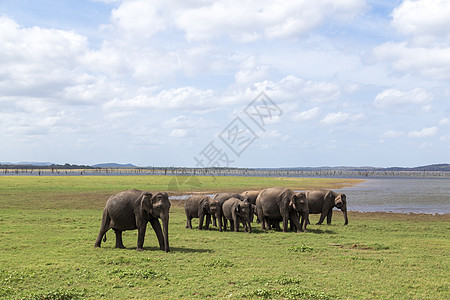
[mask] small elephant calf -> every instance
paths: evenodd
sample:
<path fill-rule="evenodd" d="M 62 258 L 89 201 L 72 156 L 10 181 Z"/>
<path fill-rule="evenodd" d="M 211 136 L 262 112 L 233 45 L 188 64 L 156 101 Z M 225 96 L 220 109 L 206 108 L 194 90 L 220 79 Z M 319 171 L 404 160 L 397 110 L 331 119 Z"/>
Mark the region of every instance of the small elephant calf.
<path fill-rule="evenodd" d="M 199 195 L 191 195 L 185 202 L 184 206 L 186 217 L 186 228 L 192 229 L 192 224 L 191 220 L 194 218 L 199 218 L 199 222 L 198 229 L 202 230 L 205 217 L 206 217 L 206 225 L 205 229 L 208 230 L 211 222 L 211 214 L 213 213 L 211 210 L 211 199 L 209 196 Z"/>
<path fill-rule="evenodd" d="M 230 198 L 223 203 L 223 213 L 225 218 L 230 221 L 230 229 L 234 229 L 235 233 L 239 231 L 239 226 L 241 222 L 243 223 L 245 232 L 251 232 L 251 226 L 250 224 L 253 213 L 252 205 L 250 202 L 241 200 L 236 198 Z"/>

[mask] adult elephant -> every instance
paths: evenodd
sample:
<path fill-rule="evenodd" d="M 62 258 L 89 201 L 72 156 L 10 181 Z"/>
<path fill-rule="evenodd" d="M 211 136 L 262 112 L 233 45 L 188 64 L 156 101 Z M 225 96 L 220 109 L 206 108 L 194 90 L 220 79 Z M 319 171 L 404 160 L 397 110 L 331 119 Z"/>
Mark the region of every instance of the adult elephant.
<path fill-rule="evenodd" d="M 224 222 L 229 219 L 230 223 L 230 230 L 235 230 L 233 231 L 238 232 L 240 223 L 243 223 L 245 232 L 251 232 L 251 227 L 250 223 L 251 221 L 251 217 L 253 214 L 252 204 L 250 202 L 241 200 L 233 197 L 227 200 L 223 204 L 223 213 L 225 218 Z"/>
<path fill-rule="evenodd" d="M 327 219 L 327 224 L 331 224 L 332 215 L 332 211 L 334 207 L 338 208 L 343 212 L 345 221 L 344 225 L 348 224 L 346 195 L 341 193 L 337 193 L 331 190 L 313 190 L 305 192 L 308 204 L 309 208 L 309 214 L 321 214 L 320 218 L 316 225 L 322 224 L 326 216 Z"/>
<path fill-rule="evenodd" d="M 261 222 L 261 228 L 268 230 L 278 221 L 282 220 L 283 224 L 283 231 L 288 232 L 288 221 L 291 221 L 297 229 L 297 232 L 306 231 L 307 220 L 309 215 L 308 203 L 306 199 L 305 193 L 299 192 L 297 193 L 287 188 L 276 187 L 263 190 L 257 197 L 256 204 L 259 219 Z M 302 218 L 302 224 L 300 224 L 299 214 Z"/>
<path fill-rule="evenodd" d="M 116 248 L 125 248 L 122 241 L 122 231 L 138 229 L 138 233 L 137 250 L 142 252 L 147 224 L 149 221 L 156 234 L 159 243 L 160 249 L 169 252 L 168 228 L 169 220 L 169 210 L 171 205 L 167 193 L 157 193 L 153 194 L 147 191 L 142 191 L 134 189 L 121 192 L 109 198 L 104 209 L 101 227 L 99 234 L 95 243 L 95 247 L 100 247 L 102 238 L 111 227 L 115 231 L 116 237 Z M 161 226 L 158 219 L 162 219 L 163 231 L 161 230 Z M 104 240 L 106 242 L 106 235 Z"/>
<path fill-rule="evenodd" d="M 205 229 L 208 231 L 211 220 L 211 213 L 215 213 L 215 211 L 211 212 L 210 207 L 211 198 L 209 196 L 201 195 L 191 195 L 185 202 L 184 207 L 187 221 L 186 222 L 186 228 L 192 229 L 192 221 L 191 223 L 192 218 L 199 218 L 199 222 L 198 229 L 202 230 L 205 217 L 206 217 L 206 225 Z"/>

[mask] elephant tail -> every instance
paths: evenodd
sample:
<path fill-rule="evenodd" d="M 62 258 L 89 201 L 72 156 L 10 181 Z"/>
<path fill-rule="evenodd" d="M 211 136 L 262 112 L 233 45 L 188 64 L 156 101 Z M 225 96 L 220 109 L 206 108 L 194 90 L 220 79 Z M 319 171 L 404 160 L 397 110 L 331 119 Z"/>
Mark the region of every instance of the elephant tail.
<path fill-rule="evenodd" d="M 103 237 L 103 242 L 106 242 L 107 241 L 106 232 Z"/>

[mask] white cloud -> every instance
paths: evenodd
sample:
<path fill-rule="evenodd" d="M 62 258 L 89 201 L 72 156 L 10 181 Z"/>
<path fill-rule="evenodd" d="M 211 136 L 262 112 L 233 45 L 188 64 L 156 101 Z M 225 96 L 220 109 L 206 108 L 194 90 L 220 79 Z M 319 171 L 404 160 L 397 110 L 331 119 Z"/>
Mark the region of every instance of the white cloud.
<path fill-rule="evenodd" d="M 174 19 L 177 27 L 186 33 L 186 37 L 189 41 L 215 39 L 221 36 L 226 36 L 239 41 L 249 42 L 264 38 L 286 38 L 299 37 L 304 35 L 330 18 L 341 20 L 349 20 L 365 8 L 365 2 L 360 0 L 336 1 L 327 0 L 307 1 L 288 1 L 282 0 L 274 2 L 267 0 L 255 2 L 248 0 L 220 0 L 211 2 L 197 2 L 191 8 L 178 11 L 178 15 Z"/>
<path fill-rule="evenodd" d="M 382 133 L 381 137 L 384 138 L 396 138 L 404 135 L 404 133 L 400 131 L 390 130 L 387 131 L 383 133 Z"/>
<path fill-rule="evenodd" d="M 450 42 L 450 2 L 446 0 L 420 0 L 416 1 L 406 0 L 392 12 L 392 18 L 393 16 L 392 25 L 400 32 L 411 37 L 413 41 L 417 44 L 427 45 L 435 42 L 440 43 L 444 42 L 446 43 Z"/>
<path fill-rule="evenodd" d="M 439 125 L 450 125 L 450 118 L 444 118 L 440 120 Z"/>
<path fill-rule="evenodd" d="M 437 127 L 429 127 L 418 130 L 411 131 L 408 133 L 408 137 L 415 138 L 423 138 L 432 137 L 436 135 L 437 135 L 438 129 Z"/>
<path fill-rule="evenodd" d="M 72 84 L 75 77 L 82 75 L 76 68 L 79 62 L 79 58 L 84 54 L 87 49 L 87 42 L 86 38 L 71 31 L 67 31 L 52 29 L 45 29 L 38 27 L 23 28 L 11 19 L 4 17 L 0 17 L 0 52 L 2 56 L 0 63 L 0 88 L 2 91 L 2 95 L 29 95 L 34 97 L 38 97 L 44 94 L 47 96 L 59 88 Z"/>
<path fill-rule="evenodd" d="M 398 112 L 407 112 L 416 111 L 418 106 L 420 111 L 425 112 L 429 111 L 431 109 L 429 103 L 432 103 L 433 97 L 427 90 L 416 88 L 410 91 L 405 92 L 397 89 L 392 88 L 383 91 L 376 96 L 374 102 L 374 106 L 380 109 L 387 110 L 392 110 Z"/>
<path fill-rule="evenodd" d="M 253 55 L 246 59 L 242 62 L 240 66 L 240 70 L 235 74 L 235 81 L 237 85 L 244 86 L 249 86 L 259 81 L 263 81 L 268 75 L 268 67 L 258 64 L 256 57 Z"/>
<path fill-rule="evenodd" d="M 353 115 L 349 113 L 338 112 L 336 113 L 328 113 L 319 123 L 325 126 L 331 126 L 344 124 L 350 122 L 355 122 L 360 120 L 364 118 L 364 113 L 360 113 L 355 115 Z"/>
<path fill-rule="evenodd" d="M 143 88 L 136 92 L 138 94 L 130 98 L 119 99 L 119 98 L 111 100 L 103 106 L 107 109 L 129 110 L 150 109 L 152 108 L 174 110 L 175 109 L 182 109 L 191 111 L 198 110 L 206 110 L 211 109 L 211 99 L 214 94 L 214 90 L 202 90 L 192 87 L 182 87 L 180 88 L 163 90 L 156 95 L 152 96 L 147 89 Z"/>
<path fill-rule="evenodd" d="M 111 17 L 111 21 L 126 37 L 130 37 L 134 39 L 146 39 L 163 30 L 166 28 L 166 19 L 165 19 L 158 1 L 131 0 L 129 1 L 125 1 L 117 8 L 112 10 Z"/>
<path fill-rule="evenodd" d="M 186 137 L 188 133 L 186 129 L 173 129 L 170 134 L 171 137 Z"/>
<path fill-rule="evenodd" d="M 391 62 L 394 70 L 396 71 L 413 75 L 420 75 L 429 78 L 429 77 L 437 79 L 448 79 L 450 76 L 450 47 L 446 46 L 413 47 L 412 47 L 406 42 L 397 43 L 389 42 L 379 46 L 374 49 L 375 56 L 381 60 Z"/>
<path fill-rule="evenodd" d="M 417 1 L 405 0 L 392 12 L 392 26 L 405 36 L 406 40 L 398 42 L 387 42 L 375 48 L 374 53 L 379 59 L 391 63 L 394 70 L 414 76 L 422 76 L 427 79 L 431 78 L 441 80 L 449 80 L 450 74 L 450 1 L 444 0 L 419 0 Z"/>
<path fill-rule="evenodd" d="M 294 117 L 294 120 L 299 121 L 308 121 L 316 119 L 319 117 L 320 109 L 319 107 L 315 107 L 308 110 L 297 113 Z"/>

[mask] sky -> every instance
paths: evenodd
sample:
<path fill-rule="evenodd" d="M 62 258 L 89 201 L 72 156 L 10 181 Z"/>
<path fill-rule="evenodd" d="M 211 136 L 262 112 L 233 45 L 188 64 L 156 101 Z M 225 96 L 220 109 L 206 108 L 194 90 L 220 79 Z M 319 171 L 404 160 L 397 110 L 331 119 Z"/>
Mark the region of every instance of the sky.
<path fill-rule="evenodd" d="M 0 0 L 0 162 L 48 162 L 63 164 L 131 163 L 138 166 L 233 167 L 401 166 L 407 167 L 450 162 L 450 1 L 444 0 L 342 0 L 293 1 L 289 0 L 157 0 L 153 1 L 135 0 L 38 0 Z"/>

